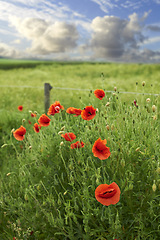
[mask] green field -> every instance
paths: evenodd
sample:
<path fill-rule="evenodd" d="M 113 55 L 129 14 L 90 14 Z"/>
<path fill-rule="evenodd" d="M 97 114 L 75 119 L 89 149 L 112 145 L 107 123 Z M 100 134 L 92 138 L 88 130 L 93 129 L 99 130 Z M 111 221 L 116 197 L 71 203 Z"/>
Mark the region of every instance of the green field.
<path fill-rule="evenodd" d="M 160 240 L 160 138 L 159 134 L 160 130 L 160 65 L 143 64 L 101 63 L 74 63 L 26 61 L 15 61 L 0 60 L 0 147 L 0 239 L 7 240 L 13 239 L 32 240 L 115 240 Z M 50 92 L 50 104 L 59 101 L 65 108 L 53 116 L 48 116 L 51 120 L 49 126 L 41 128 L 39 133 L 34 132 L 33 126 L 44 112 L 44 83 L 50 83 L 53 88 Z M 106 206 L 97 201 L 95 197 L 95 189 L 102 184 L 110 184 L 114 182 L 119 186 L 121 193 L 118 203 Z M 76 117 L 65 112 L 68 107 L 83 108 L 90 105 L 97 109 L 95 118 L 86 122 L 81 116 Z M 106 160 L 101 160 L 93 155 L 92 148 L 97 138 L 106 139 L 111 155 Z M 77 136 L 73 142 L 81 141 L 85 144 L 83 148 L 71 149 L 71 142 L 66 141 L 61 135 L 60 130 L 64 133 L 72 132 Z M 26 129 L 25 139 L 21 141 L 16 140 L 13 135 L 13 128 L 18 129 L 22 124 Z M 102 101 L 95 97 L 94 89 L 104 89 L 106 94 Z M 31 112 L 37 111 L 37 117 L 31 117 Z M 18 105 L 23 105 L 23 111 L 18 111 Z M 133 104 L 135 99 L 138 107 Z"/>

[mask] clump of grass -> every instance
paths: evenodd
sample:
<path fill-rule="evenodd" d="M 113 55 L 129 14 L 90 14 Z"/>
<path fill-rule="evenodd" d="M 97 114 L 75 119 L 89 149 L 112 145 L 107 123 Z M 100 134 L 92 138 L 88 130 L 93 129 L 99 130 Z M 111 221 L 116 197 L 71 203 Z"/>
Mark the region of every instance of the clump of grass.
<path fill-rule="evenodd" d="M 32 120 L 32 125 L 27 122 L 30 116 L 28 112 L 22 111 L 20 117 L 16 118 L 16 113 L 11 116 L 11 126 L 5 129 L 6 133 L 0 142 L 4 145 L 0 149 L 2 157 L 0 191 L 0 212 L 1 216 L 0 235 L 2 239 L 42 239 L 72 239 L 120 239 L 160 239 L 159 226 L 160 217 L 159 212 L 160 189 L 159 168 L 159 125 L 158 108 L 154 113 L 152 108 L 154 104 L 158 105 L 158 98 L 152 98 L 148 103 L 143 95 L 141 101 L 137 100 L 138 108 L 132 102 L 126 103 L 118 92 L 114 94 L 108 93 L 101 101 L 94 96 L 93 92 L 89 92 L 89 98 L 84 101 L 81 107 L 92 104 L 98 111 L 93 119 L 89 121 L 82 120 L 81 116 L 75 117 L 66 113 L 65 110 L 51 117 L 51 124 L 47 127 L 43 127 L 38 134 L 33 131 L 33 122 L 37 122 L 41 112 Z M 95 199 L 95 189 L 99 184 L 116 182 L 121 190 L 120 200 L 116 205 L 104 206 Z M 106 160 L 101 160 L 93 156 L 92 149 L 93 144 L 99 138 L 106 139 L 112 155 Z M 72 132 L 76 135 L 76 141 L 83 141 L 85 144 L 84 148 L 70 149 L 70 143 L 60 136 L 59 131 Z M 11 129 L 19 127 L 18 123 L 27 129 L 24 142 L 19 142 L 12 136 Z M 22 121 L 23 115 L 27 121 Z M 5 131 L 2 124 L 2 131 Z"/>

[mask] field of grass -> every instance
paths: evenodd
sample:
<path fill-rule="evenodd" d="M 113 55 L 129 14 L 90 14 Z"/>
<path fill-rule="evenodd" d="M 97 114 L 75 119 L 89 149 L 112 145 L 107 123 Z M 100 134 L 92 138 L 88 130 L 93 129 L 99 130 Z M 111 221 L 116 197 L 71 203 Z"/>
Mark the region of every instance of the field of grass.
<path fill-rule="evenodd" d="M 0 70 L 0 147 L 0 239 L 7 240 L 13 239 L 32 240 L 115 240 L 160 240 L 160 145 L 160 116 L 159 112 L 160 100 L 160 95 L 148 95 L 160 93 L 160 65 L 97 63 L 56 63 L 38 64 L 33 67 L 23 68 L 23 63 L 15 67 L 8 67 L 6 61 L 6 67 Z M 46 82 L 50 83 L 53 88 L 50 93 L 51 104 L 58 100 L 65 108 L 53 116 L 47 115 L 51 120 L 49 126 L 41 128 L 38 134 L 33 130 L 33 126 L 44 112 L 44 91 L 43 87 Z M 110 184 L 114 182 L 119 186 L 121 192 L 119 202 L 106 206 L 97 201 L 95 197 L 95 189 L 102 184 Z M 97 110 L 95 117 L 88 121 L 79 116 L 75 117 L 71 114 L 66 113 L 67 108 L 72 107 L 83 109 L 91 105 Z M 101 160 L 93 155 L 92 148 L 98 138 L 107 141 L 106 145 L 110 150 L 111 154 L 106 160 Z M 17 129 L 22 125 L 26 128 L 26 133 L 23 141 L 19 141 L 14 138 L 12 128 Z M 106 91 L 105 97 L 101 100 L 95 97 L 94 89 L 102 89 Z M 71 142 L 65 140 L 61 135 L 70 132 L 76 134 L 76 139 Z M 84 148 L 71 149 L 71 144 L 77 141 L 84 141 Z M 18 111 L 18 105 L 23 105 L 23 111 Z M 36 117 L 31 117 L 31 112 L 37 111 Z M 135 99 L 138 107 L 133 103 Z"/>

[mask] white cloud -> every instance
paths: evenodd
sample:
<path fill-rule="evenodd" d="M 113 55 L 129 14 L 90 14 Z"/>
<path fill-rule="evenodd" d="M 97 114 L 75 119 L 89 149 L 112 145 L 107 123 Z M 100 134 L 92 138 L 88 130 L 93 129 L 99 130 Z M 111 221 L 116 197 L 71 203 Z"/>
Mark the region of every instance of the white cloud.
<path fill-rule="evenodd" d="M 109 11 L 109 9 L 111 9 L 115 7 L 117 7 L 117 5 L 112 2 L 114 1 L 108 0 L 90 0 L 93 2 L 97 3 L 102 11 L 106 13 L 110 12 Z"/>
<path fill-rule="evenodd" d="M 0 41 L 0 57 L 15 58 L 21 57 L 20 56 L 20 55 L 19 51 L 18 51 L 12 47 L 4 43 L 1 43 Z"/>
<path fill-rule="evenodd" d="M 79 36 L 76 28 L 74 24 L 71 24 L 63 22 L 59 22 L 57 21 L 53 23 L 48 22 L 42 19 L 30 18 L 29 18 L 22 20 L 17 18 L 13 18 L 15 19 L 12 19 L 12 23 L 16 28 L 18 32 L 28 39 L 32 41 L 32 47 L 27 49 L 29 51 L 36 54 L 43 55 L 54 53 L 63 52 L 65 52 L 76 47 L 77 46 L 76 41 L 77 41 Z"/>

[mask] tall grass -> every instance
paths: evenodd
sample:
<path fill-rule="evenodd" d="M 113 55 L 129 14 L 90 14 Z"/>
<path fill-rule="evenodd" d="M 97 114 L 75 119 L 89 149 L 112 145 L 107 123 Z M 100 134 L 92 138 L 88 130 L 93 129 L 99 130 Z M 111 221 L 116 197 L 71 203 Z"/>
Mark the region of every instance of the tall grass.
<path fill-rule="evenodd" d="M 160 236 L 159 226 L 160 218 L 160 208 L 159 204 L 160 196 L 159 135 L 159 96 L 137 95 L 122 95 L 119 91 L 157 92 L 158 88 L 158 71 L 154 70 L 155 80 L 150 76 L 149 81 L 141 75 L 142 69 L 158 69 L 158 66 L 129 65 L 125 66 L 112 64 L 64 65 L 65 71 L 60 70 L 62 65 L 44 66 L 32 70 L 8 70 L 6 74 L 13 74 L 13 78 L 21 72 L 25 73 L 19 78 L 25 78 L 27 84 L 37 85 L 38 79 L 35 74 L 35 80 L 26 77 L 38 71 L 48 71 L 57 74 L 57 81 L 54 81 L 55 86 L 86 88 L 91 89 L 101 88 L 112 91 L 117 86 L 117 92 L 108 92 L 103 100 L 95 98 L 93 91 L 83 92 L 69 91 L 62 91 L 52 92 L 51 101 L 59 100 L 65 109 L 51 117 L 51 124 L 47 127 L 43 127 L 38 134 L 33 131 L 33 125 L 43 112 L 43 104 L 37 101 L 43 101 L 33 94 L 30 99 L 30 105 L 26 104 L 27 96 L 21 99 L 21 93 L 14 90 L 14 98 L 10 99 L 10 94 L 8 97 L 9 105 L 4 102 L 8 101 L 6 96 L 2 107 L 7 109 L 7 112 L 3 111 L 1 116 L 1 145 L 0 154 L 1 158 L 0 169 L 0 235 L 1 239 L 21 239 L 58 240 L 97 239 L 102 240 L 123 239 L 130 240 L 135 239 L 158 240 Z M 96 187 L 101 184 L 116 182 L 121 189 L 120 201 L 115 205 L 105 206 L 98 202 L 94 196 Z M 75 117 L 65 112 L 67 108 L 71 106 L 83 108 L 90 104 L 98 110 L 95 118 L 89 121 L 82 120 L 81 116 Z M 110 149 L 111 155 L 107 160 L 101 160 L 93 156 L 92 149 L 94 143 L 99 137 L 107 140 L 107 145 Z M 75 141 L 83 141 L 85 144 L 84 148 L 74 149 L 69 148 L 71 143 L 66 141 L 59 133 L 63 128 L 64 132 L 73 132 L 76 136 Z M 24 141 L 16 141 L 11 132 L 12 128 L 17 128 L 22 124 L 27 130 Z M 28 109 L 38 112 L 36 118 L 31 118 Z M 18 112 L 17 107 L 20 103 L 25 106 L 22 112 Z M 137 99 L 138 109 L 132 102 Z M 49 78 L 42 81 L 47 82 L 51 76 L 46 74 Z M 142 81 L 145 81 L 146 85 L 142 87 Z M 109 73 L 109 69 L 112 69 L 113 74 Z M 145 101 L 149 96 L 151 101 Z M 89 70 L 85 73 L 85 66 Z M 154 112 L 153 105 L 157 106 Z M 27 120 L 32 121 L 30 125 Z M 101 76 L 102 71 L 105 77 Z M 124 81 L 128 77 L 128 82 Z M 153 88 L 148 86 L 152 84 Z"/>

